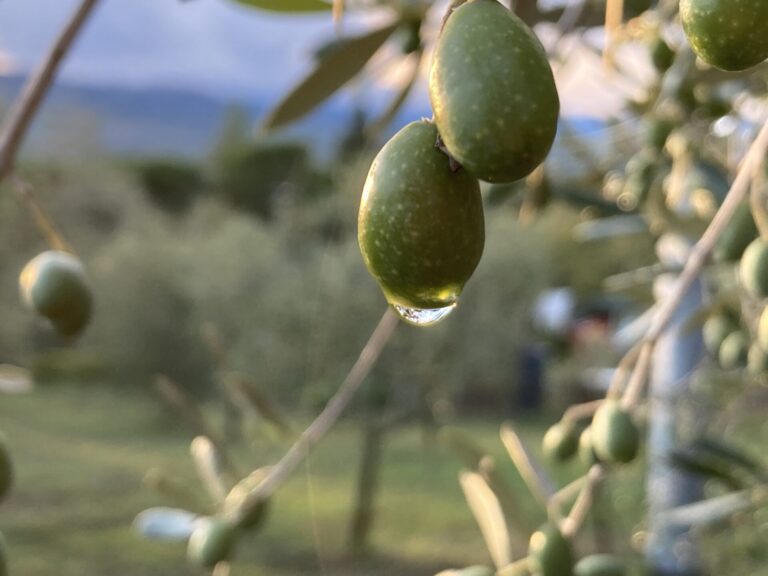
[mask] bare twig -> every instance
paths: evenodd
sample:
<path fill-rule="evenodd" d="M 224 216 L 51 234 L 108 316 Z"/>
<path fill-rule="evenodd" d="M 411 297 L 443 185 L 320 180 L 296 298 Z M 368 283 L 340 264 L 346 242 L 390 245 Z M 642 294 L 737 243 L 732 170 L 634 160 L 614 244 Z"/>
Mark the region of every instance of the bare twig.
<path fill-rule="evenodd" d="M 236 513 L 237 518 L 246 517 L 251 509 L 272 495 L 292 474 L 330 430 L 350 403 L 375 364 L 399 322 L 398 318 L 391 308 L 385 312 L 352 368 L 333 397 L 322 411 L 276 465 L 272 467 L 268 475 L 246 498 Z"/>
<path fill-rule="evenodd" d="M 516 467 L 535 499 L 545 507 L 556 492 L 554 483 L 545 472 L 541 466 L 536 463 L 532 455 L 526 447 L 510 423 L 506 423 L 501 428 L 500 434 L 502 442 Z"/>
<path fill-rule="evenodd" d="M 563 414 L 561 421 L 568 423 L 574 423 L 580 420 L 591 417 L 599 407 L 603 404 L 604 400 L 600 399 L 597 400 L 570 406 Z"/>
<path fill-rule="evenodd" d="M 10 181 L 13 188 L 16 192 L 19 199 L 25 206 L 36 226 L 48 244 L 52 249 L 76 254 L 73 248 L 65 239 L 43 207 L 36 198 L 29 184 L 12 174 Z"/>
<path fill-rule="evenodd" d="M 155 379 L 155 387 L 162 399 L 172 408 L 185 418 L 192 428 L 194 433 L 208 438 L 215 447 L 219 454 L 224 465 L 236 479 L 241 476 L 225 445 L 220 439 L 216 431 L 210 424 L 205 416 L 198 406 L 179 385 L 164 375 L 158 375 Z"/>
<path fill-rule="evenodd" d="M 99 0 L 83 0 L 55 42 L 39 70 L 30 78 L 18 99 L 13 105 L 0 132 L 0 183 L 13 171 L 18 152 L 40 105 L 48 91 L 59 67 L 81 30 L 88 17 Z"/>
<path fill-rule="evenodd" d="M 577 499 L 568 516 L 562 524 L 561 530 L 564 536 L 571 537 L 579 530 L 592 506 L 594 499 L 594 489 L 606 474 L 603 466 L 597 463 L 591 467 L 586 476 L 586 482 L 582 488 Z"/>
<path fill-rule="evenodd" d="M 607 65 L 612 65 L 613 59 L 613 52 L 623 19 L 624 4 L 623 0 L 607 0 L 605 18 L 605 26 L 606 42 L 603 55 L 604 61 Z"/>

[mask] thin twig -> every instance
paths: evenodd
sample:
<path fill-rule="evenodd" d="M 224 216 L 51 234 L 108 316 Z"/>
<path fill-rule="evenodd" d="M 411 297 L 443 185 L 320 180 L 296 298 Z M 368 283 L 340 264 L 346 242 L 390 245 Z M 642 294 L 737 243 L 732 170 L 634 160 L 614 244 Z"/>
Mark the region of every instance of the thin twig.
<path fill-rule="evenodd" d="M 21 94 L 13 105 L 0 132 L 0 183 L 13 171 L 18 153 L 32 121 L 51 85 L 59 67 L 95 6 L 99 0 L 83 0 L 55 42 L 39 70 L 28 81 Z"/>
<path fill-rule="evenodd" d="M 532 455 L 510 423 L 505 423 L 501 428 L 500 434 L 502 442 L 521 476 L 536 500 L 545 507 L 556 492 L 554 483 L 541 466 L 536 463 Z"/>
<path fill-rule="evenodd" d="M 398 324 L 400 320 L 389 307 L 377 325 L 355 363 L 335 394 L 322 411 L 276 465 L 272 467 L 266 478 L 250 493 L 235 513 L 237 519 L 246 517 L 251 509 L 270 497 L 291 475 L 308 456 L 313 448 L 321 441 L 334 425 L 352 400 L 375 364 Z"/>
<path fill-rule="evenodd" d="M 54 222 L 37 199 L 34 194 L 30 185 L 15 175 L 11 175 L 10 182 L 18 197 L 29 213 L 35 225 L 50 247 L 54 250 L 65 251 L 75 255 L 76 253 L 71 245 L 64 237 L 58 229 Z"/>
<path fill-rule="evenodd" d="M 586 481 L 577 499 L 568 516 L 563 522 L 561 526 L 561 531 L 565 537 L 572 537 L 579 530 L 592 506 L 594 501 L 594 489 L 604 476 L 605 472 L 604 468 L 601 464 L 596 464 L 591 467 L 586 476 Z"/>
<path fill-rule="evenodd" d="M 596 400 L 580 404 L 573 405 L 566 409 L 562 417 L 561 421 L 571 424 L 583 419 L 590 418 L 603 403 L 605 401 L 601 399 Z"/>

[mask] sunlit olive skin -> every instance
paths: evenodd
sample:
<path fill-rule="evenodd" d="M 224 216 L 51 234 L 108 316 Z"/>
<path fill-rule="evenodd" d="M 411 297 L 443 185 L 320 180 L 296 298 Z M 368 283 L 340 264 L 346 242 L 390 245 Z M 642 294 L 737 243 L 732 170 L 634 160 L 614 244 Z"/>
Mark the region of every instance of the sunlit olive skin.
<path fill-rule="evenodd" d="M 701 59 L 711 65 L 726 71 L 736 71 L 745 70 L 759 64 L 768 57 L 768 4 L 763 0 L 681 0 L 679 6 L 681 20 L 685 33 L 692 48 Z"/>
<path fill-rule="evenodd" d="M 544 436 L 542 445 L 545 456 L 553 461 L 560 462 L 566 461 L 575 455 L 578 449 L 579 439 L 578 431 L 574 425 L 566 423 L 559 422 L 548 429 Z"/>
<path fill-rule="evenodd" d="M 742 331 L 738 330 L 728 335 L 723 341 L 718 355 L 720 366 L 725 370 L 732 370 L 746 366 L 748 361 L 748 353 L 750 345 L 749 337 Z"/>
<path fill-rule="evenodd" d="M 545 159 L 555 138 L 559 111 L 559 99 L 552 72 L 542 45 L 530 28 L 512 12 L 494 0 L 471 0 L 456 9 L 448 19 L 435 47 L 429 79 L 429 94 L 437 126 L 447 150 L 466 169 L 480 179 L 490 182 L 511 182 L 527 176 Z"/>
<path fill-rule="evenodd" d="M 575 576 L 624 576 L 628 573 L 621 559 L 611 554 L 595 554 L 583 558 L 576 563 L 575 572 Z"/>
<path fill-rule="evenodd" d="M 92 299 L 82 263 L 74 255 L 61 251 L 46 251 L 33 258 L 22 270 L 19 281 L 22 298 L 31 308 L 50 321 L 56 330 L 64 336 L 76 336 L 86 327 L 91 315 Z"/>
<path fill-rule="evenodd" d="M 553 524 L 548 523 L 531 535 L 528 548 L 529 568 L 534 576 L 572 576 L 574 559 L 571 544 Z"/>
<path fill-rule="evenodd" d="M 591 425 L 592 433 L 591 438 L 596 455 L 600 460 L 613 463 L 628 463 L 636 457 L 640 443 L 640 434 L 629 413 L 616 401 L 606 400 L 598 409 L 595 414 Z"/>
<path fill-rule="evenodd" d="M 213 516 L 208 522 L 202 523 L 194 530 L 188 542 L 187 555 L 190 562 L 195 565 L 208 568 L 212 568 L 220 562 L 229 560 L 234 550 L 238 536 L 237 527 L 229 520 Z"/>
<path fill-rule="evenodd" d="M 0 501 L 3 501 L 9 494 L 14 482 L 14 469 L 7 441 L 4 435 L 0 433 Z"/>
<path fill-rule="evenodd" d="M 390 304 L 419 309 L 441 308 L 455 304 L 481 258 L 485 240 L 484 217 L 479 185 L 476 179 L 465 170 L 453 171 L 447 156 L 436 147 L 437 130 L 430 121 L 418 121 L 407 125 L 386 144 L 374 160 L 365 184 L 358 219 L 358 241 L 367 268 L 378 282 Z"/>

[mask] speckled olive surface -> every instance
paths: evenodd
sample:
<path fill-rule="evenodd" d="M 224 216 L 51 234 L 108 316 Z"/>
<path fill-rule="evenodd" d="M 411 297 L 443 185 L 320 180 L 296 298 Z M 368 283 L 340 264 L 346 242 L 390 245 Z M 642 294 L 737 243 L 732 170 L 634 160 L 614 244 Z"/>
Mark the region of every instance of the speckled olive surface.
<path fill-rule="evenodd" d="M 485 242 L 484 219 L 479 184 L 475 178 L 465 170 L 452 171 L 447 156 L 436 147 L 437 131 L 432 122 L 420 121 L 407 125 L 386 144 L 374 160 L 365 184 L 358 219 L 358 237 L 362 255 L 369 270 L 379 283 L 388 301 L 395 305 L 417 308 L 440 308 L 454 304 L 480 261 Z"/>
<path fill-rule="evenodd" d="M 768 2 L 764 0 L 680 0 L 680 16 L 687 37 L 693 49 L 701 59 L 715 67 L 728 71 L 737 71 L 746 69 L 756 65 L 768 58 Z"/>
<path fill-rule="evenodd" d="M 525 177 L 543 161 L 550 149 L 556 135 L 559 110 L 559 100 L 552 72 L 542 45 L 527 25 L 506 8 L 494 0 L 472 0 L 457 8 L 449 18 L 436 44 L 430 72 L 429 90 L 436 123 L 448 151 L 468 170 L 482 180 L 493 182 L 511 182 Z"/>

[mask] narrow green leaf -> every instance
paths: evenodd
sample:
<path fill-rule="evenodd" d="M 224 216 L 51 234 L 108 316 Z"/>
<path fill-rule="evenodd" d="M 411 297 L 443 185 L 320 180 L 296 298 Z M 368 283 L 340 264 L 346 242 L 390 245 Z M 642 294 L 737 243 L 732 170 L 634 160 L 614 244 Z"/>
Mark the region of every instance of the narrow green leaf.
<path fill-rule="evenodd" d="M 740 447 L 726 441 L 710 437 L 704 437 L 698 439 L 693 442 L 693 447 L 705 452 L 734 466 L 739 467 L 759 479 L 766 479 L 766 470 L 764 464 Z"/>
<path fill-rule="evenodd" d="M 729 469 L 716 460 L 708 457 L 697 450 L 689 449 L 677 449 L 671 455 L 671 460 L 674 466 L 691 474 L 699 475 L 708 478 L 717 479 L 732 489 L 739 489 L 743 488 L 743 482 Z"/>
<path fill-rule="evenodd" d="M 261 10 L 277 12 L 302 12 L 304 13 L 330 11 L 332 5 L 322 0 L 234 0 L 238 3 L 243 5 Z"/>
<path fill-rule="evenodd" d="M 363 35 L 349 38 L 345 40 L 317 63 L 315 67 L 268 115 L 262 126 L 262 131 L 269 131 L 294 121 L 310 112 L 333 94 L 361 71 L 369 60 L 400 25 L 401 21 L 397 21 Z"/>
<path fill-rule="evenodd" d="M 470 508 L 479 526 L 494 564 L 498 568 L 511 563 L 511 549 L 510 538 L 504 515 L 497 497 L 488 485 L 485 479 L 478 473 L 464 471 L 459 476 L 461 486 Z"/>

